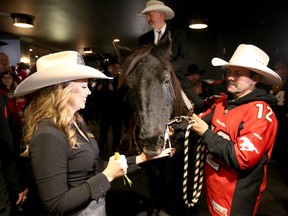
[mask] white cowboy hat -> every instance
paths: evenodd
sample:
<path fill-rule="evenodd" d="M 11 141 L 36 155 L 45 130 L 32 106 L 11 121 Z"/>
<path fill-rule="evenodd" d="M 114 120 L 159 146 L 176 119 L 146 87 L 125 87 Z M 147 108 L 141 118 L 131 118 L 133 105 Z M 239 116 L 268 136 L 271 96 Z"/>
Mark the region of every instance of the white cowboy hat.
<path fill-rule="evenodd" d="M 42 57 L 37 60 L 36 65 L 37 71 L 22 81 L 17 87 L 14 92 L 14 96 L 16 97 L 28 94 L 36 91 L 42 88 L 53 85 L 69 81 L 81 79 L 92 78 L 108 79 L 112 79 L 112 77 L 108 77 L 103 73 L 91 67 L 85 65 L 82 55 L 78 52 L 74 51 L 63 51 L 52 54 L 46 55 Z"/>
<path fill-rule="evenodd" d="M 238 46 L 229 62 L 226 61 L 222 59 L 216 57 L 212 59 L 212 65 L 215 66 L 220 66 L 224 67 L 233 66 L 243 67 L 260 74 L 262 76 L 260 80 L 262 83 L 270 85 L 279 85 L 283 82 L 282 81 L 279 75 L 275 72 L 269 68 L 267 67 L 269 60 L 269 56 L 263 51 L 257 47 L 253 45 L 247 44 L 242 44 Z"/>
<path fill-rule="evenodd" d="M 160 11 L 164 13 L 165 15 L 165 20 L 169 20 L 173 18 L 175 16 L 174 12 L 171 8 L 167 6 L 161 1 L 154 0 L 150 0 L 146 2 L 146 8 L 139 13 L 138 15 L 144 15 L 148 12 L 153 11 Z"/>

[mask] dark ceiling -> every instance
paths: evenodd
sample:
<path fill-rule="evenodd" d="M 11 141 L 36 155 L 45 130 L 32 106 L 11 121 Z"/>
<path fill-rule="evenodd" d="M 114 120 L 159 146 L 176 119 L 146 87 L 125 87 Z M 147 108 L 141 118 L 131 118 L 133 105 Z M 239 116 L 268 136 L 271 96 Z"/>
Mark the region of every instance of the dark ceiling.
<path fill-rule="evenodd" d="M 0 39 L 14 35 L 35 47 L 42 48 L 47 51 L 73 50 L 83 51 L 84 47 L 93 47 L 96 53 L 113 53 L 112 39 L 119 38 L 122 44 L 132 48 L 137 46 L 137 37 L 150 29 L 146 22 L 145 17 L 136 15 L 145 7 L 146 0 L 28 0 L 0 0 Z M 258 29 L 268 31 L 280 30 L 288 31 L 288 0 L 251 0 L 233 1 L 229 0 L 215 1 L 173 0 L 165 0 L 164 3 L 174 9 L 176 16 L 171 22 L 180 27 L 186 28 L 188 33 L 193 35 L 193 31 L 188 29 L 188 20 L 192 17 L 204 17 L 209 19 L 209 27 L 204 31 L 208 34 L 216 34 L 222 31 L 245 30 Z M 11 13 L 25 13 L 35 16 L 35 27 L 31 29 L 23 29 L 12 26 L 12 18 L 8 15 Z"/>

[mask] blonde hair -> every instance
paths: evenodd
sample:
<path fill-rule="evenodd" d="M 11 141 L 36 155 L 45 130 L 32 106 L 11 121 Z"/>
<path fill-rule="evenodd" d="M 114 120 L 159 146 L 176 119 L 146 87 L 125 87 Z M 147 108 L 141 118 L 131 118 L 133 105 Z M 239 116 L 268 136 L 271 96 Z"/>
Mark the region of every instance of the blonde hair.
<path fill-rule="evenodd" d="M 29 102 L 24 114 L 23 139 L 23 145 L 27 148 L 22 154 L 22 156 L 28 156 L 29 143 L 30 143 L 33 134 L 39 122 L 44 119 L 48 119 L 59 129 L 65 133 L 68 140 L 71 148 L 79 148 L 80 144 L 76 142 L 76 130 L 72 122 L 77 122 L 81 127 L 85 127 L 85 123 L 82 117 L 76 112 L 73 116 L 67 105 L 71 90 L 71 82 L 66 82 L 64 83 L 58 84 L 44 88 L 38 91 Z"/>

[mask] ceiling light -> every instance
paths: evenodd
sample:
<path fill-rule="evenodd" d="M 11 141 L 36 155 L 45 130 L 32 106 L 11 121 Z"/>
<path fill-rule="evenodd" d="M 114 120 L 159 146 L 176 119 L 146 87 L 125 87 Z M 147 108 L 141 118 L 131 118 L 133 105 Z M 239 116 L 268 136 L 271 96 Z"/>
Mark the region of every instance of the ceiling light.
<path fill-rule="evenodd" d="M 208 27 L 208 20 L 206 19 L 198 18 L 196 19 L 191 19 L 189 22 L 189 28 L 194 29 L 204 29 Z"/>
<path fill-rule="evenodd" d="M 86 54 L 90 54 L 93 53 L 93 49 L 89 47 L 85 47 L 84 50 L 85 55 Z"/>
<path fill-rule="evenodd" d="M 26 28 L 33 28 L 34 26 L 34 21 L 35 17 L 31 15 L 24 14 L 18 13 L 12 13 L 11 16 L 13 19 L 13 25 L 17 27 Z"/>

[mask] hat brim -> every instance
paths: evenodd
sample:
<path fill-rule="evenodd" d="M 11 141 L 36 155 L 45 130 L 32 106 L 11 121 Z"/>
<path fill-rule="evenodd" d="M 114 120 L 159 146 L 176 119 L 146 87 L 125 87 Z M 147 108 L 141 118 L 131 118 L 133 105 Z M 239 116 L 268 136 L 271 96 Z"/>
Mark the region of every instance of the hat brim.
<path fill-rule="evenodd" d="M 168 20 L 169 20 L 173 18 L 174 18 L 175 14 L 173 10 L 167 6 L 163 5 L 152 5 L 147 7 L 139 13 L 137 14 L 142 16 L 144 15 L 148 12 L 153 11 L 160 11 L 164 13 L 165 14 L 165 18 L 163 19 Z"/>
<path fill-rule="evenodd" d="M 81 79 L 95 78 L 104 79 L 113 79 L 113 77 L 109 77 L 104 74 L 98 70 L 88 66 L 75 64 L 76 65 L 71 66 L 71 64 L 67 65 L 66 63 L 62 65 L 58 65 L 45 69 L 41 71 L 38 71 L 33 74 L 29 76 L 18 85 L 14 92 L 14 96 L 17 97 L 32 93 L 42 88 L 53 85 L 69 81 Z"/>
<path fill-rule="evenodd" d="M 213 58 L 211 62 L 213 66 L 221 66 L 225 68 L 225 67 L 232 66 L 242 67 L 260 74 L 262 76 L 260 80 L 262 83 L 270 85 L 281 85 L 282 81 L 280 77 L 276 72 L 265 66 L 257 65 L 257 68 L 254 66 L 248 64 L 244 64 L 236 63 L 238 64 L 228 62 L 222 59 L 216 57 L 214 58 Z"/>

